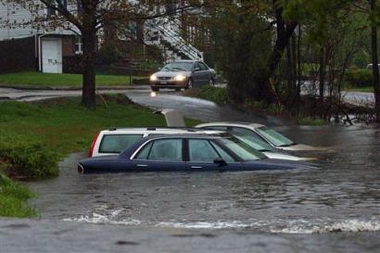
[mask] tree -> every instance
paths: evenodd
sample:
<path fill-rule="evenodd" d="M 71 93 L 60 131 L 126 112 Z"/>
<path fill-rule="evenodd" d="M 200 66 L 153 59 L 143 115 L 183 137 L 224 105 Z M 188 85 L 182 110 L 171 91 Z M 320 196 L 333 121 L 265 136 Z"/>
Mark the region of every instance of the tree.
<path fill-rule="evenodd" d="M 137 1 L 127 0 L 112 1 L 96 0 L 41 0 L 37 1 L 33 0 L 6 0 L 6 1 L 20 4 L 33 13 L 35 18 L 30 21 L 26 21 L 39 28 L 50 29 L 54 29 L 58 28 L 72 31 L 78 33 L 82 39 L 82 48 L 83 54 L 82 58 L 83 74 L 82 97 L 81 104 L 87 108 L 94 109 L 96 105 L 95 82 L 95 66 L 96 52 L 98 48 L 99 34 L 103 29 L 105 24 L 117 27 L 126 27 L 131 20 L 145 20 L 172 14 L 177 12 L 178 8 L 173 8 L 170 4 L 174 1 L 166 0 L 141 0 Z M 49 15 L 41 15 L 43 6 L 49 10 Z M 188 8 L 191 5 L 179 6 L 181 10 Z M 191 1 L 195 4 L 199 1 Z M 167 8 L 169 4 L 171 8 Z"/>
<path fill-rule="evenodd" d="M 128 14 L 132 12 L 135 7 L 127 1 L 78 0 L 42 0 L 38 1 L 30 0 L 6 0 L 9 2 L 17 3 L 30 11 L 34 17 L 32 20 L 23 20 L 24 24 L 28 23 L 39 30 L 48 31 L 53 31 L 57 29 L 69 30 L 81 36 L 82 42 L 82 49 L 83 53 L 82 58 L 83 74 L 82 97 L 81 104 L 87 108 L 94 109 L 96 105 L 95 82 L 95 60 L 98 43 L 98 38 L 99 32 L 102 28 L 104 23 L 108 20 L 117 20 L 122 23 L 128 22 Z M 43 12 L 43 9 L 47 9 L 47 12 Z"/>
<path fill-rule="evenodd" d="M 264 0 L 260 1 L 231 1 L 225 0 L 214 1 L 210 0 L 203 6 L 207 17 L 210 21 L 210 28 L 214 33 L 214 38 L 217 47 L 216 51 L 223 57 L 219 57 L 219 66 L 223 66 L 223 62 L 228 63 L 223 70 L 225 71 L 229 82 L 229 90 L 233 100 L 240 101 L 245 98 L 249 98 L 254 101 L 261 101 L 268 105 L 279 101 L 275 93 L 274 83 L 276 72 L 283 57 L 283 53 L 289 42 L 294 30 L 297 26 L 297 22 L 285 22 L 282 15 L 283 14 L 284 6 L 282 2 L 277 0 L 269 1 Z"/>
<path fill-rule="evenodd" d="M 378 37 L 377 27 L 379 23 L 379 10 L 377 4 L 377 0 L 369 0 L 370 7 L 371 13 L 371 34 L 372 64 L 373 84 L 375 100 L 375 106 L 376 120 L 379 124 L 380 122 L 380 85 L 378 53 L 378 42 L 377 35 Z"/>
<path fill-rule="evenodd" d="M 367 29 L 368 34 L 371 34 L 371 54 L 373 81 L 373 86 L 375 98 L 375 105 L 376 121 L 380 122 L 380 88 L 378 66 L 377 30 L 380 23 L 380 7 L 377 3 L 377 0 L 338 0 L 334 1 L 326 0 L 315 1 L 299 0 L 283 0 L 288 2 L 288 6 L 286 15 L 301 22 L 307 22 L 307 20 L 313 20 L 314 23 L 312 27 L 311 32 L 318 35 L 313 37 L 317 41 L 322 42 L 327 31 L 329 31 L 328 27 L 333 24 L 328 21 L 332 21 L 340 26 L 344 26 L 342 23 L 347 21 L 347 18 L 341 19 L 340 16 L 342 13 L 355 17 L 357 13 L 361 14 L 361 18 L 367 21 L 366 24 L 357 27 L 358 30 L 350 37 L 354 40 L 357 40 L 357 32 L 363 31 L 363 29 Z M 324 80 L 323 76 L 320 76 L 322 82 Z M 322 90 L 321 86 L 320 97 Z M 335 33 L 333 36 L 337 37 Z"/>

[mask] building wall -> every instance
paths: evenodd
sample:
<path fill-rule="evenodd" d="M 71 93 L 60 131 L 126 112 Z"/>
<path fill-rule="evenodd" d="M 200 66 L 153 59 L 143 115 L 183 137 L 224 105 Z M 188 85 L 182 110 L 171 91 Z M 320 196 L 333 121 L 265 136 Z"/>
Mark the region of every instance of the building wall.
<path fill-rule="evenodd" d="M 27 70 L 39 70 L 39 62 L 38 57 L 41 57 L 41 39 L 46 38 L 62 38 L 62 57 L 68 56 L 70 57 L 75 56 L 75 48 L 76 38 L 71 31 L 67 31 L 60 29 L 47 32 L 41 28 L 38 30 L 26 23 L 30 22 L 33 18 L 32 13 L 28 10 L 25 9 L 20 5 L 13 3 L 8 3 L 4 0 L 0 0 L 0 73 L 13 72 Z M 46 14 L 46 9 L 43 8 L 37 12 L 40 16 Z M 41 1 L 35 0 L 33 2 L 39 2 Z"/>
<path fill-rule="evenodd" d="M 3 40 L 15 39 L 29 37 L 33 35 L 37 32 L 29 23 L 29 25 L 25 24 L 32 19 L 32 13 L 28 10 L 25 9 L 19 5 L 14 3 L 7 3 L 6 1 L 0 0 L 0 41 Z"/>
<path fill-rule="evenodd" d="M 28 70 L 32 71 L 36 71 L 38 68 L 38 63 L 37 58 L 35 52 L 35 36 L 31 36 L 33 37 L 18 39 L 17 40 L 11 39 L 13 40 L 0 41 L 0 73 L 9 73 Z"/>

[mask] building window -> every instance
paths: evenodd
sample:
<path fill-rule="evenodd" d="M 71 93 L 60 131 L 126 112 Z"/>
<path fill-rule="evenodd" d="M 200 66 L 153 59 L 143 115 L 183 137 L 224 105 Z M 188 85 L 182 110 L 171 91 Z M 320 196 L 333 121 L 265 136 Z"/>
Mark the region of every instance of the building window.
<path fill-rule="evenodd" d="M 58 14 L 56 8 L 62 8 L 67 9 L 67 0 L 51 0 L 51 5 L 47 7 L 47 16 L 53 16 Z"/>
<path fill-rule="evenodd" d="M 83 53 L 82 48 L 82 42 L 80 36 L 79 38 L 78 36 L 77 41 L 75 44 L 75 49 L 74 47 L 75 54 L 81 54 Z"/>

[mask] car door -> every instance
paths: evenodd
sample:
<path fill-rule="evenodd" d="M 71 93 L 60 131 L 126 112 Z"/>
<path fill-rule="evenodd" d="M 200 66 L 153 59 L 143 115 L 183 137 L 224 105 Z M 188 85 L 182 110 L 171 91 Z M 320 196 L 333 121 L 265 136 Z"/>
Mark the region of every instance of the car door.
<path fill-rule="evenodd" d="M 195 62 L 193 66 L 191 77 L 193 81 L 193 85 L 197 87 L 199 87 L 202 83 L 202 72 L 200 67 L 198 63 L 199 62 Z"/>
<path fill-rule="evenodd" d="M 215 143 L 209 140 L 205 139 L 188 139 L 187 143 L 187 151 L 186 155 L 187 159 L 186 166 L 187 170 L 194 171 L 214 171 L 237 170 L 241 166 L 240 162 L 236 162 L 234 158 L 219 146 Z"/>
<path fill-rule="evenodd" d="M 199 62 L 197 63 L 200 69 L 200 71 L 199 71 L 201 83 L 204 85 L 206 85 L 210 83 L 211 73 L 208 67 L 202 62 Z"/>
<path fill-rule="evenodd" d="M 164 139 L 157 139 L 153 140 L 145 145 L 139 152 L 131 161 L 132 165 L 132 170 L 137 171 L 181 171 L 185 170 L 185 163 L 183 160 L 183 143 L 182 145 L 183 140 L 180 138 L 166 138 Z"/>

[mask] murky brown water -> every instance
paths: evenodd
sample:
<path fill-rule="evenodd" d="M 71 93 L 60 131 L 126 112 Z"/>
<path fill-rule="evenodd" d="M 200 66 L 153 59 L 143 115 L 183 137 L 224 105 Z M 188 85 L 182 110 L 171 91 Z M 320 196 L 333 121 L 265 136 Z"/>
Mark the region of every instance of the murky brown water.
<path fill-rule="evenodd" d="M 374 127 L 360 126 L 349 127 L 335 126 L 309 127 L 283 126 L 279 120 L 258 118 L 260 122 L 275 126 L 279 130 L 296 141 L 302 143 L 326 147 L 328 151 L 308 153 L 319 158 L 320 169 L 306 171 L 264 172 L 159 173 L 79 175 L 76 171 L 76 162 L 86 154 L 73 154 L 62 162 L 60 177 L 46 182 L 30 183 L 28 187 L 39 193 L 39 197 L 33 200 L 32 204 L 40 210 L 42 221 L 49 224 L 58 222 L 61 227 L 81 238 L 85 229 L 92 237 L 96 230 L 103 228 L 102 236 L 109 238 L 105 231 L 114 231 L 116 236 L 131 230 L 140 235 L 137 240 L 154 233 L 153 245 L 162 245 L 154 248 L 154 252 L 177 252 L 182 249 L 186 252 L 190 252 L 207 250 L 211 252 L 251 252 L 252 248 L 259 252 L 377 252 L 379 245 L 380 231 L 380 130 Z M 229 109 L 220 108 L 208 102 L 186 99 L 186 103 L 172 101 L 169 96 L 162 95 L 160 108 L 185 104 L 184 112 L 186 116 L 203 119 L 207 116 L 208 121 L 228 119 L 242 120 L 244 115 Z M 157 242 L 157 236 L 178 235 L 179 231 L 183 237 L 193 238 L 192 245 L 187 248 L 176 240 L 172 240 L 172 245 L 167 242 Z M 147 95 L 139 92 L 133 96 L 135 101 L 151 101 Z M 246 120 L 255 120 L 255 115 L 246 116 Z M 189 111 L 189 107 L 196 108 L 198 104 L 200 111 L 193 109 Z M 79 228 L 73 229 L 73 224 Z M 33 223 L 32 227 L 38 227 Z"/>

